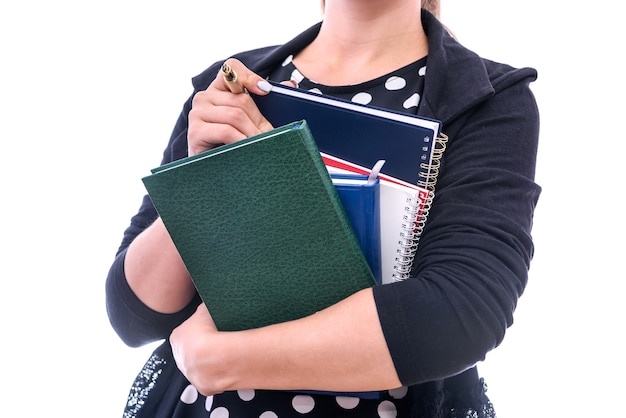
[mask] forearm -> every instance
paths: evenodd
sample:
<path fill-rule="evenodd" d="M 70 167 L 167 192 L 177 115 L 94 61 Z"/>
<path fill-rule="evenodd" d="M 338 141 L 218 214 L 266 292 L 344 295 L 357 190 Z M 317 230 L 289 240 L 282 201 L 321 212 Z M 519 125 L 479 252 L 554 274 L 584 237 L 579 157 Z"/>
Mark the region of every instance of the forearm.
<path fill-rule="evenodd" d="M 316 389 L 338 391 L 364 391 L 401 387 L 380 326 L 371 288 L 358 293 L 331 307 L 306 318 L 244 333 L 234 338 L 235 347 L 248 340 L 255 349 L 253 353 L 233 350 L 236 375 L 240 379 L 236 386 L 262 387 L 266 385 L 279 389 Z"/>
<path fill-rule="evenodd" d="M 195 293 L 195 289 L 182 260 L 160 218 L 158 218 L 154 223 L 135 238 L 128 248 L 124 264 L 126 278 L 130 287 L 140 300 L 153 310 L 164 313 L 173 313 L 179 311 L 189 304 Z"/>
<path fill-rule="evenodd" d="M 200 333 L 194 328 L 194 335 L 203 335 L 202 339 L 197 339 L 179 351 L 177 361 L 187 376 L 201 392 L 209 394 L 229 390 L 256 388 L 261 389 L 294 390 L 303 389 L 337 391 L 367 391 L 401 387 L 381 329 L 371 289 L 362 291 L 331 307 L 303 319 L 256 329 L 237 332 L 214 332 Z M 191 332 L 191 328 L 185 332 L 185 323 L 172 334 L 174 348 L 181 333 Z M 198 323 L 207 323 L 206 318 L 198 318 Z M 193 357 L 197 362 L 186 362 Z"/>

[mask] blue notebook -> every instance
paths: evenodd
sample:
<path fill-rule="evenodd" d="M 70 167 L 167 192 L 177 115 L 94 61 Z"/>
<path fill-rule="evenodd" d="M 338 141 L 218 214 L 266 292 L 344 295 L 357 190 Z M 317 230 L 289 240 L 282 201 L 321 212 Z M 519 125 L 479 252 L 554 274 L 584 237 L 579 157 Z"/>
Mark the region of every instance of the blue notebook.
<path fill-rule="evenodd" d="M 275 126 L 279 126 L 303 119 L 307 121 L 320 152 L 326 153 L 364 167 L 373 167 L 378 160 L 386 160 L 383 173 L 412 184 L 421 184 L 430 178 L 429 169 L 436 146 L 434 144 L 440 134 L 441 123 L 438 121 L 360 104 L 270 82 L 272 87 L 270 92 L 265 96 L 251 95 L 263 115 Z"/>
<path fill-rule="evenodd" d="M 331 174 L 331 178 L 355 233 L 375 279 L 377 284 L 382 284 L 381 240 L 380 221 L 380 182 L 377 177 L 372 180 L 366 175 L 356 174 Z"/>

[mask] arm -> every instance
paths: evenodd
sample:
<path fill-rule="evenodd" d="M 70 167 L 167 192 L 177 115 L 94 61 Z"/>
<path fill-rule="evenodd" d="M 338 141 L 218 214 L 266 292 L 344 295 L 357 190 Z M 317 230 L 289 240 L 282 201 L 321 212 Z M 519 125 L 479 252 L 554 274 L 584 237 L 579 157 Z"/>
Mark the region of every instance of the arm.
<path fill-rule="evenodd" d="M 128 248 L 124 261 L 124 270 L 128 284 L 133 292 L 145 305 L 158 312 L 167 313 L 176 313 L 189 304 L 196 293 L 195 288 L 180 256 L 160 218 L 157 218 L 154 223 L 135 238 Z"/>
<path fill-rule="evenodd" d="M 127 281 L 124 267 L 128 246 L 138 235 L 154 222 L 156 212 L 149 198 L 145 195 L 140 211 L 131 219 L 131 224 L 125 231 L 123 241 L 109 271 L 106 282 L 106 305 L 108 317 L 113 327 L 123 341 L 130 346 L 140 346 L 147 343 L 166 338 L 174 328 L 192 314 L 199 302 L 197 297 L 183 309 L 178 312 L 170 314 L 157 312 L 144 304 L 132 290 Z"/>
<path fill-rule="evenodd" d="M 451 140 L 445 153 L 434 204 L 419 246 L 413 279 L 374 290 L 383 328 L 397 370 L 403 383 L 412 384 L 453 375 L 485 358 L 486 353 L 500 344 L 508 327 L 512 324 L 515 307 L 526 285 L 533 248 L 531 233 L 533 213 L 540 191 L 534 180 L 539 124 L 537 106 L 528 85 L 535 73 L 503 89 L 487 101 L 463 115 L 446 128 Z"/>
<path fill-rule="evenodd" d="M 202 305 L 193 316 L 174 331 L 170 337 L 176 362 L 181 370 L 201 393 L 212 394 L 228 390 L 248 388 L 293 390 L 302 389 L 312 389 L 338 391 L 364 391 L 401 387 L 382 332 L 371 289 L 365 289 L 335 305 L 303 319 L 240 332 L 217 332 L 206 308 Z"/>

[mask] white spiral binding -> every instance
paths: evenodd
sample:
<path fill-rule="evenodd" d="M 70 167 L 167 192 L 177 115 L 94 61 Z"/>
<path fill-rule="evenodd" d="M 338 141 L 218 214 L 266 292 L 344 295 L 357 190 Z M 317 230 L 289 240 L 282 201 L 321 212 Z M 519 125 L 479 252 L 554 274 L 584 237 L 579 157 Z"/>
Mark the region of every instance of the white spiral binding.
<path fill-rule="evenodd" d="M 416 199 L 408 198 L 406 202 L 405 213 L 403 219 L 396 257 L 391 280 L 400 281 L 409 277 L 413 266 L 413 262 L 417 251 L 419 240 L 425 226 L 434 197 L 435 186 L 438 178 L 442 155 L 446 148 L 448 138 L 444 133 L 436 140 L 433 148 L 431 162 L 429 163 L 421 163 L 419 176 L 420 178 L 417 185 L 429 191 L 427 196 L 423 202 L 419 197 Z"/>

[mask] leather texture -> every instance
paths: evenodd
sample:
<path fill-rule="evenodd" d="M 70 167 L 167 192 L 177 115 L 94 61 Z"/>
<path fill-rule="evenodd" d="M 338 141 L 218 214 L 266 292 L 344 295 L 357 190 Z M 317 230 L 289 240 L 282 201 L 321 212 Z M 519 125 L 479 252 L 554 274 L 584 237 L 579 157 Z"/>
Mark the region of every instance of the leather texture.
<path fill-rule="evenodd" d="M 374 285 L 374 279 L 326 169 L 306 122 L 300 121 L 248 139 L 212 150 L 156 169 L 143 180 L 150 196 L 184 261 L 201 296 L 220 330 L 238 330 L 258 327 L 299 318 L 316 312 L 362 289 Z"/>

